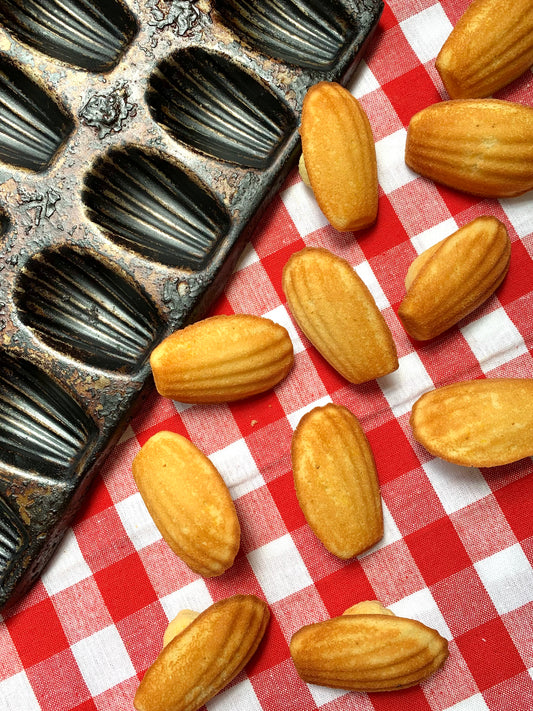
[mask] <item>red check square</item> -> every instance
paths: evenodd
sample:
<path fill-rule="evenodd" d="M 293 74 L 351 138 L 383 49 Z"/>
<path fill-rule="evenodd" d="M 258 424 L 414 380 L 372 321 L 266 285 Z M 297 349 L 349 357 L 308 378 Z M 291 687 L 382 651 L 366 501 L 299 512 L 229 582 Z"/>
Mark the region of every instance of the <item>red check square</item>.
<path fill-rule="evenodd" d="M 404 126 L 408 126 L 413 115 L 430 105 L 440 101 L 440 96 L 433 82 L 427 73 L 424 66 L 420 65 L 383 85 L 384 90 L 389 98 Z"/>
<path fill-rule="evenodd" d="M 462 570 L 472 563 L 461 541 L 448 517 L 438 520 L 406 536 L 405 540 L 418 567 L 428 585 L 432 585 L 441 580 Z"/>
<path fill-rule="evenodd" d="M 490 597 L 473 567 L 469 567 L 431 586 L 431 592 L 453 635 L 458 636 L 467 632 L 497 617 L 498 613 Z M 469 590 L 468 596 L 460 599 L 457 596 L 457 590 Z"/>
<path fill-rule="evenodd" d="M 51 657 L 67 649 L 69 644 L 54 607 L 51 599 L 45 599 L 30 608 L 22 611 L 6 620 L 6 625 L 23 665 L 27 668 Z M 39 644 L 35 644 L 35 637 L 34 630 L 46 630 L 46 635 L 40 635 Z"/>
<path fill-rule="evenodd" d="M 456 642 L 463 657 L 467 663 L 478 686 L 481 691 L 485 690 L 524 671 L 525 667 L 501 619 L 497 618 L 485 623 L 456 638 Z"/>
<path fill-rule="evenodd" d="M 515 535 L 519 541 L 533 536 L 533 478 L 529 475 L 510 483 L 506 486 L 497 490 L 494 495 L 500 507 Z"/>
<path fill-rule="evenodd" d="M 95 573 L 94 578 L 99 588 L 107 607 L 115 622 L 124 618 L 153 603 L 156 599 L 156 594 L 138 554 L 134 553 Z"/>
<path fill-rule="evenodd" d="M 354 559 L 315 583 L 315 587 L 321 595 L 330 617 L 341 615 L 346 610 L 359 602 L 375 599 L 376 595 L 359 561 Z"/>
<path fill-rule="evenodd" d="M 505 680 L 491 688 L 484 691 L 483 696 L 490 709 L 500 709 L 504 711 L 512 709 L 512 711 L 530 711 L 533 707 L 533 680 L 528 672 L 523 672 L 513 678 Z M 512 699 L 512 708 L 509 704 L 510 699 Z"/>
<path fill-rule="evenodd" d="M 373 452 L 379 479 L 381 485 L 393 480 L 419 467 L 419 461 L 413 451 L 409 441 L 405 435 L 397 420 L 394 419 L 367 432 L 366 434 Z"/>

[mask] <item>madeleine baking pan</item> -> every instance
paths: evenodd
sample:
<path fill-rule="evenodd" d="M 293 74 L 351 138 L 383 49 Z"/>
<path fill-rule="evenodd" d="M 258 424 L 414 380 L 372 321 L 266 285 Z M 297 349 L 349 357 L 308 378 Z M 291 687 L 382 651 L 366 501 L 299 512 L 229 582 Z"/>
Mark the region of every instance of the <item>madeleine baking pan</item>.
<path fill-rule="evenodd" d="M 303 98 L 308 87 L 320 80 L 347 81 L 382 10 L 381 0 L 157 0 L 125 4 L 117 0 L 0 0 L 0 273 L 0 604 L 4 606 L 19 598 L 39 575 L 82 501 L 93 474 L 150 385 L 149 351 L 167 334 L 204 315 L 221 290 L 266 205 L 282 183 L 299 152 L 298 125 Z"/>

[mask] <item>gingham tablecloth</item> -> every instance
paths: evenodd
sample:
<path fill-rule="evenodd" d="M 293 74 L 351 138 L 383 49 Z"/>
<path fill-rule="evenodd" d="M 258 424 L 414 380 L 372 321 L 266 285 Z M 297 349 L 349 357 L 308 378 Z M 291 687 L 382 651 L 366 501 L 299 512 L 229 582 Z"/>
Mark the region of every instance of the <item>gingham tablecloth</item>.
<path fill-rule="evenodd" d="M 132 700 L 140 679 L 159 652 L 166 623 L 183 607 L 201 610 L 216 600 L 237 593 L 254 593 L 268 601 L 272 617 L 265 640 L 246 670 L 206 706 L 211 711 L 445 711 L 532 711 L 533 705 L 533 480 L 531 459 L 489 470 L 465 469 L 432 457 L 413 440 L 408 422 L 411 405 L 423 392 L 454 380 L 503 376 L 533 377 L 533 194 L 509 200 L 480 200 L 438 186 L 412 173 L 404 163 L 405 130 L 413 113 L 446 97 L 433 60 L 467 4 L 467 0 L 390 0 L 367 52 L 349 87 L 367 111 L 376 141 L 380 188 L 379 216 L 375 227 L 357 235 L 337 233 L 329 226 L 295 169 L 273 202 L 213 313 L 247 312 L 268 317 L 288 328 L 295 348 L 295 370 L 271 393 L 232 405 L 185 406 L 152 394 L 106 461 L 83 508 L 39 582 L 0 624 L 0 711 L 133 711 Z M 376 457 L 385 514 L 384 540 L 358 559 L 343 563 L 325 551 L 307 525 L 294 497 L 289 449 L 292 433 L 303 412 L 330 401 L 348 406 L 360 419 Z M 401 692 L 367 695 L 305 685 L 296 675 L 287 646 L 292 635 L 301 625 L 336 615 L 359 600 L 377 598 L 399 615 L 415 618 L 435 628 L 450 641 L 450 657 L 441 671 L 419 686 Z M 143 443 L 162 428 L 187 436 L 212 460 L 231 489 L 242 528 L 242 545 L 234 566 L 220 578 L 205 580 L 192 573 L 166 546 L 146 510 L 131 476 L 131 461 Z M 348 384 L 321 358 L 291 320 L 281 288 L 281 270 L 289 256 L 306 245 L 320 245 L 348 259 L 371 290 L 392 331 L 401 362 L 397 372 L 359 387 Z M 511 269 L 495 296 L 452 331 L 425 345 L 407 338 L 396 315 L 407 267 L 418 253 L 482 213 L 494 215 L 506 224 L 512 241 Z M 533 105 L 533 77 L 529 71 L 497 96 Z"/>

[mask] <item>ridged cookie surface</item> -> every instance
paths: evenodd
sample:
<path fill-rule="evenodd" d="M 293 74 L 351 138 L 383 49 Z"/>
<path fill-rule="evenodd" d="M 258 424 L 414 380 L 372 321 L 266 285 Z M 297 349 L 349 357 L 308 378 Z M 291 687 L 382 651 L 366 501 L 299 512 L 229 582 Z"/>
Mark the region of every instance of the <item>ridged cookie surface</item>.
<path fill-rule="evenodd" d="M 505 226 L 493 216 L 483 216 L 475 219 L 419 256 L 410 266 L 406 279 L 407 293 L 398 310 L 398 314 L 408 334 L 419 340 L 431 339 L 442 333 L 458 322 L 489 298 L 502 282 L 509 268 L 511 245 Z"/>
<path fill-rule="evenodd" d="M 196 711 L 232 680 L 246 665 L 256 650 L 265 632 L 270 615 L 267 605 L 254 595 L 236 595 L 213 604 L 202 613 L 169 642 L 145 674 L 134 697 L 134 706 L 137 711 Z"/>
<path fill-rule="evenodd" d="M 240 527 L 235 508 L 226 484 L 210 460 L 191 442 L 177 433 L 161 431 L 147 441 L 133 460 L 132 467 L 133 476 L 145 504 L 157 527 L 168 545 L 193 571 L 205 577 L 219 576 L 232 565 L 240 545 Z"/>
<path fill-rule="evenodd" d="M 457 99 L 434 104 L 413 115 L 408 128 L 405 156 L 407 165 L 422 176 L 464 192 L 484 197 L 499 198 L 517 196 L 533 188 L 533 108 L 517 103 L 493 99 Z"/>
<path fill-rule="evenodd" d="M 303 103 L 300 132 L 305 169 L 318 205 L 333 227 L 340 231 L 360 230 L 372 224 L 376 218 L 378 206 L 378 183 L 375 147 L 370 124 L 364 110 L 354 96 L 338 83 L 322 81 L 309 88 Z"/>
<path fill-rule="evenodd" d="M 308 683 L 363 692 L 378 692 L 398 690 L 418 684 L 440 668 L 448 656 L 448 642 L 436 631 L 417 621 L 392 615 L 389 611 L 383 614 L 352 614 L 347 611 L 344 615 L 325 621 L 302 627 L 291 639 L 290 652 L 299 676 Z"/>
<path fill-rule="evenodd" d="M 383 523 L 381 499 L 374 458 L 368 441 L 357 419 L 347 408 L 333 404 L 314 409 L 303 416 L 294 432 L 291 449 L 294 483 L 300 506 L 311 528 L 327 550 L 340 558 L 345 559 L 358 555 L 379 541 L 383 535 Z"/>
<path fill-rule="evenodd" d="M 219 315 L 199 321 L 173 333 L 153 350 L 150 361 L 157 390 L 163 396 L 187 403 L 218 403 L 242 399 L 267 391 L 279 383 L 289 372 L 293 364 L 293 346 L 286 329 L 267 318 L 245 314 Z"/>
<path fill-rule="evenodd" d="M 491 467 L 510 463 L 533 455 L 533 379 L 496 378 L 459 382 L 425 393 L 414 403 L 410 421 L 415 439 L 431 453 L 448 461 L 462 465 L 476 467 Z"/>
<path fill-rule="evenodd" d="M 369 290 L 347 261 L 322 248 L 308 247 L 290 256 L 283 270 L 282 285 L 290 310 L 301 329 L 318 351 L 344 378 L 353 383 L 362 383 L 385 375 L 399 368 L 396 348 L 390 331 Z"/>
<path fill-rule="evenodd" d="M 487 97 L 516 79 L 533 65 L 533 3 L 529 0 L 473 0 L 455 26 L 436 59 L 436 67 L 451 98 L 476 98 Z"/>

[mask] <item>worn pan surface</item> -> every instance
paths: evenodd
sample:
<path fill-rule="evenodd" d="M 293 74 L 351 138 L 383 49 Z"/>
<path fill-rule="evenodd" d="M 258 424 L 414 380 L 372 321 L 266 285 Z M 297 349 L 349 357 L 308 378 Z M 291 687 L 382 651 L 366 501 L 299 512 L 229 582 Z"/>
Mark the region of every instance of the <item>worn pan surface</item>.
<path fill-rule="evenodd" d="M 119 0 L 0 0 L 0 363 L 0 606 L 18 599 L 40 574 L 81 502 L 93 475 L 150 384 L 149 351 L 168 333 L 204 315 L 221 290 L 266 205 L 282 183 L 299 152 L 298 123 L 306 89 L 319 80 L 347 80 L 382 12 L 382 0 L 153 0 L 125 5 Z"/>

